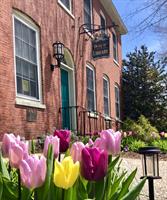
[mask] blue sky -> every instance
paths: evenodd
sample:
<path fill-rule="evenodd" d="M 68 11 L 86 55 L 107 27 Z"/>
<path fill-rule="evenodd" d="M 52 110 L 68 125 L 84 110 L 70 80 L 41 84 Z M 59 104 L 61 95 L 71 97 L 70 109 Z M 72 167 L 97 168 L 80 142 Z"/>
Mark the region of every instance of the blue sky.
<path fill-rule="evenodd" d="M 148 30 L 150 31 L 146 31 L 141 34 L 140 35 L 136 33 L 134 28 L 141 20 L 141 19 L 147 15 L 149 11 L 147 11 L 147 13 L 144 12 L 134 17 L 129 17 L 127 16 L 138 8 L 142 6 L 145 0 L 113 0 L 113 2 L 117 9 L 120 15 L 128 29 L 128 34 L 124 36 L 122 36 L 122 44 L 123 58 L 125 58 L 126 54 L 127 53 L 133 51 L 135 47 L 139 47 L 144 44 L 147 46 L 150 51 L 155 51 L 159 52 L 161 46 L 160 42 L 159 37 L 154 31 Z"/>

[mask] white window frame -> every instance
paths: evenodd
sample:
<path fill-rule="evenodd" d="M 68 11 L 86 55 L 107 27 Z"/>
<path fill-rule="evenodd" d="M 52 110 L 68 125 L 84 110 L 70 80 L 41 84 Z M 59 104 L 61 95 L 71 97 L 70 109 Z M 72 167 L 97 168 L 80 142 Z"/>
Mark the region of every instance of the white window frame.
<path fill-rule="evenodd" d="M 103 80 L 107 81 L 108 89 L 107 87 L 108 91 L 108 105 L 109 111 L 108 109 L 108 114 L 105 113 L 105 110 L 104 113 L 105 116 L 110 116 L 110 83 L 109 79 L 105 74 L 103 77 Z M 103 83 L 103 102 L 104 100 L 104 81 Z M 104 106 L 104 105 L 103 104 L 103 106 Z"/>
<path fill-rule="evenodd" d="M 93 86 L 94 96 L 94 110 L 96 110 L 96 92 L 95 79 L 95 71 L 93 67 L 89 65 L 86 65 L 86 69 L 89 68 L 93 73 L 93 84 L 94 88 Z M 86 88 L 86 96 L 87 94 L 87 86 Z M 86 80 L 87 78 L 87 72 L 86 74 Z M 88 104 L 87 107 L 88 109 Z M 88 102 L 88 101 L 87 100 L 87 102 Z"/>
<path fill-rule="evenodd" d="M 90 11 L 91 23 L 92 25 L 93 19 L 93 12 L 92 8 L 93 10 L 92 0 L 90 0 Z M 84 17 L 83 15 L 84 23 L 85 25 L 85 18 L 84 5 L 84 0 L 83 2 L 83 13 Z M 90 33 L 88 29 L 87 28 L 86 26 L 85 29 L 88 33 Z"/>
<path fill-rule="evenodd" d="M 42 91 L 41 78 L 41 74 L 40 51 L 40 32 L 38 26 L 29 18 L 23 14 L 15 10 L 14 9 L 12 17 L 13 19 L 13 36 L 14 54 L 14 64 L 15 86 L 16 100 L 16 104 L 21 105 L 28 106 L 32 107 L 45 108 L 46 106 L 42 104 Z M 35 31 L 36 35 L 36 48 L 37 62 L 38 86 L 38 93 L 39 99 L 37 99 L 37 98 L 22 94 L 18 94 L 17 92 L 17 88 L 16 69 L 16 60 L 15 43 L 15 19 L 19 20 L 20 22 L 24 24 L 31 29 Z"/>
<path fill-rule="evenodd" d="M 100 12 L 100 27 L 101 25 L 101 15 L 104 19 L 105 23 L 105 28 L 104 33 L 106 33 L 106 29 L 107 23 L 106 18 L 103 12 L 101 10 Z M 103 31 L 102 29 L 101 32 Z"/>
<path fill-rule="evenodd" d="M 113 41 L 113 58 L 116 63 L 118 63 L 118 39 L 116 33 L 113 32 L 112 35 Z M 115 36 L 116 42 L 116 59 L 114 56 L 114 48 L 115 50 L 114 45 L 114 37 L 113 36 Z"/>
<path fill-rule="evenodd" d="M 73 14 L 72 13 L 72 0 L 69 0 L 70 9 L 66 7 L 66 5 L 60 0 L 58 0 L 58 4 L 69 14 L 72 18 L 75 18 Z"/>
<path fill-rule="evenodd" d="M 115 113 L 116 119 L 120 120 L 120 115 L 121 117 L 120 110 L 120 89 L 118 85 L 119 84 L 115 84 Z M 118 108 L 119 116 L 117 116 L 117 111 L 116 113 L 117 110 L 116 105 L 118 102 Z M 117 102 L 116 95 L 116 89 L 118 93 L 118 100 Z"/>

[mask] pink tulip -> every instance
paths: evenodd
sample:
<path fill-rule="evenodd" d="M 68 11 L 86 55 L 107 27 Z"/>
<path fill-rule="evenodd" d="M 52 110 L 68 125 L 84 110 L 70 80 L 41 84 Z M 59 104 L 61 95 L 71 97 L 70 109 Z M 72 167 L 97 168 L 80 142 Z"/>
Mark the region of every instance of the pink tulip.
<path fill-rule="evenodd" d="M 73 143 L 73 144 L 71 148 L 70 153 L 72 157 L 74 162 L 75 162 L 79 161 L 80 163 L 81 159 L 81 155 L 82 149 L 86 146 L 81 142 L 77 142 Z"/>
<path fill-rule="evenodd" d="M 2 148 L 3 156 L 5 157 L 9 157 L 9 150 L 11 146 L 11 144 L 16 142 L 16 138 L 13 133 L 9 134 L 5 133 L 3 137 L 2 144 Z"/>
<path fill-rule="evenodd" d="M 46 158 L 43 156 L 42 155 L 40 159 L 34 156 L 28 156 L 27 159 L 21 161 L 20 166 L 20 172 L 22 184 L 26 187 L 30 189 L 33 189 L 42 186 L 45 180 L 47 167 L 46 166 Z"/>
<path fill-rule="evenodd" d="M 28 157 L 28 146 L 27 144 L 20 141 L 19 143 L 12 143 L 9 151 L 9 160 L 11 167 L 19 168 L 20 164 L 22 160 Z"/>
<path fill-rule="evenodd" d="M 59 154 L 59 148 L 60 144 L 59 146 L 60 140 L 57 136 L 55 136 L 49 135 L 51 136 L 47 136 L 45 140 L 44 147 L 44 155 L 47 156 L 47 153 L 49 144 L 52 144 L 53 147 L 54 157 L 57 158 Z"/>
<path fill-rule="evenodd" d="M 100 134 L 100 138 L 97 138 L 94 143 L 94 147 L 98 147 L 98 148 L 106 150 L 109 153 L 107 154 L 112 154 L 114 155 L 119 153 L 120 152 L 121 140 L 121 133 L 119 132 L 115 132 L 111 129 L 103 131 Z"/>

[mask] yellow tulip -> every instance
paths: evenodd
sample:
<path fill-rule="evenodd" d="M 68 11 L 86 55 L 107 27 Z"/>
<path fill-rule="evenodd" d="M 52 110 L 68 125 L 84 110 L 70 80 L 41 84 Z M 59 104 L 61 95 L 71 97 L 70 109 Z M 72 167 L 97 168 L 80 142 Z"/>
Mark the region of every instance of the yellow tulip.
<path fill-rule="evenodd" d="M 55 160 L 55 164 L 54 171 L 53 181 L 56 186 L 64 189 L 68 189 L 68 188 L 72 187 L 76 180 L 79 174 L 79 164 L 78 160 L 74 165 L 74 163 L 71 156 L 67 156 L 69 157 L 65 157 L 61 164 L 58 160 Z"/>

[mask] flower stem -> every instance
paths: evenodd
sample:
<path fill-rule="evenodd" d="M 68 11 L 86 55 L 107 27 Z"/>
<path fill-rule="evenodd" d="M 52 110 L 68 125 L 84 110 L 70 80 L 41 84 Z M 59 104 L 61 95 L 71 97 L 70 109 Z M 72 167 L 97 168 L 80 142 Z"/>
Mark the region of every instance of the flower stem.
<path fill-rule="evenodd" d="M 20 171 L 19 168 L 17 172 L 18 174 L 18 200 L 21 200 L 21 182 Z"/>

